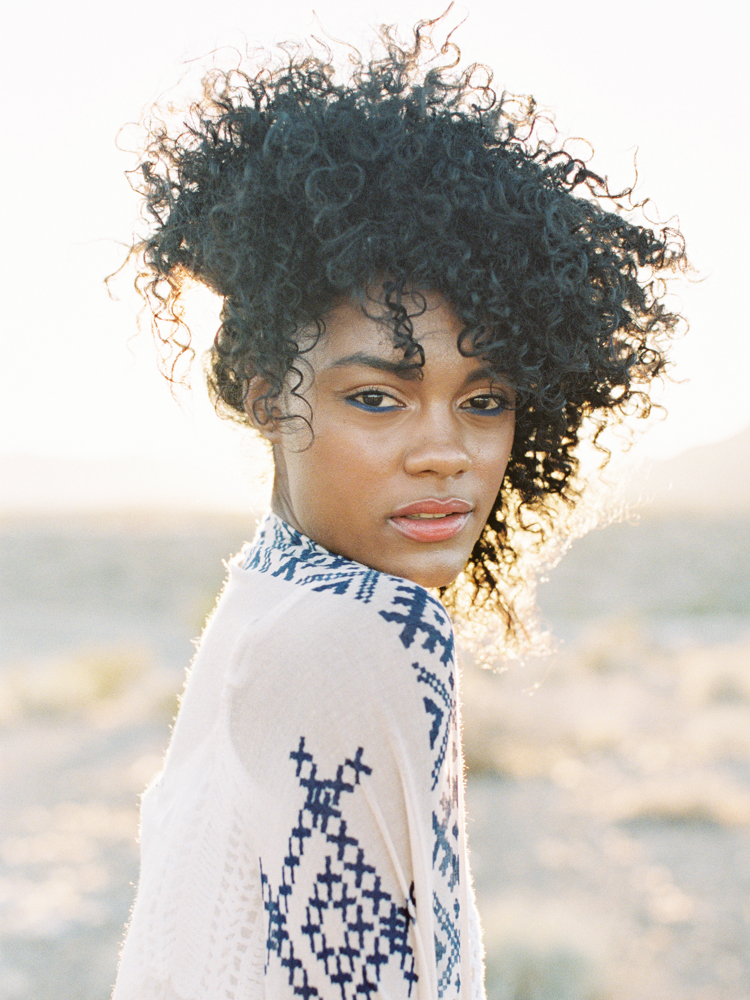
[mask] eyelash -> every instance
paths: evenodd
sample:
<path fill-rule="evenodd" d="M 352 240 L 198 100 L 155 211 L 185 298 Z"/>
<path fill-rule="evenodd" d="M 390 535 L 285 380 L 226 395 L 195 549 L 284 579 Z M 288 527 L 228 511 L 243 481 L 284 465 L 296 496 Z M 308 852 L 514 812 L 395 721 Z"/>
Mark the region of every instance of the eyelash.
<path fill-rule="evenodd" d="M 512 404 L 506 396 L 495 393 L 481 393 L 471 397 L 467 402 L 479 399 L 491 401 L 492 405 L 486 408 L 466 407 L 475 413 L 481 415 L 486 415 L 491 416 L 498 415 L 512 408 Z"/>
<path fill-rule="evenodd" d="M 367 412 L 392 412 L 403 407 L 399 404 L 388 406 L 377 406 L 368 404 L 362 401 L 359 397 L 372 396 L 377 396 L 383 399 L 395 399 L 382 390 L 373 387 L 361 389 L 357 392 L 351 395 L 346 397 L 347 402 Z"/>
<path fill-rule="evenodd" d="M 382 390 L 374 387 L 362 389 L 346 398 L 347 402 L 367 412 L 392 412 L 402 408 L 402 405 L 396 402 L 395 405 L 381 406 L 365 403 L 363 397 L 370 396 L 377 396 L 381 400 L 396 398 Z M 484 407 L 474 407 L 462 405 L 461 409 L 468 410 L 478 415 L 485 416 L 496 416 L 512 408 L 509 399 L 494 393 L 481 393 L 469 398 L 466 402 L 479 399 L 492 401 L 495 405 Z"/>

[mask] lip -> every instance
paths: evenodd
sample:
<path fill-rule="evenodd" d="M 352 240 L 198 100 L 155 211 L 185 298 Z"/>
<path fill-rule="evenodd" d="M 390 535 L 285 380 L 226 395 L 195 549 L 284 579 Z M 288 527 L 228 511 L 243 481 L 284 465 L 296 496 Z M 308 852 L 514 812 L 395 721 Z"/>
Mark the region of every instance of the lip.
<path fill-rule="evenodd" d="M 441 499 L 425 498 L 425 499 L 405 504 L 397 508 L 392 512 L 391 517 L 404 517 L 421 514 L 465 514 L 473 511 L 473 505 L 465 500 L 454 498 Z"/>
<path fill-rule="evenodd" d="M 473 509 L 473 505 L 459 498 L 451 498 L 443 500 L 431 498 L 403 505 L 395 510 L 389 518 L 389 523 L 402 535 L 412 540 L 422 542 L 434 542 L 445 541 L 458 535 L 466 523 Z M 422 514 L 438 516 L 422 520 L 415 516 Z"/>

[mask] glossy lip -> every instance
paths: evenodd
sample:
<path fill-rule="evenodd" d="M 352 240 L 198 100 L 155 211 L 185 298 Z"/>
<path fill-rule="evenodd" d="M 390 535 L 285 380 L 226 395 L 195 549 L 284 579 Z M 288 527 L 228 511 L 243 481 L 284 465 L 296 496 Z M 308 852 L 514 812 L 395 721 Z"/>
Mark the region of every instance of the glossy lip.
<path fill-rule="evenodd" d="M 465 514 L 473 511 L 473 505 L 466 501 L 456 498 L 439 499 L 431 498 L 405 504 L 395 509 L 391 514 L 391 518 L 402 517 L 418 514 Z"/>
<path fill-rule="evenodd" d="M 466 501 L 455 498 L 440 500 L 431 498 L 403 505 L 395 510 L 389 519 L 389 523 L 402 535 L 412 540 L 422 542 L 435 542 L 444 541 L 454 537 L 462 530 L 474 508 Z M 437 518 L 421 520 L 413 516 L 421 514 L 443 515 Z"/>

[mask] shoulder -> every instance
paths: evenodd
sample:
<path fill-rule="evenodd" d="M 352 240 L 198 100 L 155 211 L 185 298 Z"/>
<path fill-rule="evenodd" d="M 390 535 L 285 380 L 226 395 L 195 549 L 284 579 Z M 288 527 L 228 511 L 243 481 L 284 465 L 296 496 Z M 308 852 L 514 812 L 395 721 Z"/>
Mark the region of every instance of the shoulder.
<path fill-rule="evenodd" d="M 241 568 L 234 569 L 226 597 L 232 610 L 234 641 L 228 677 L 235 686 L 251 685 L 256 692 L 291 690 L 333 694 L 367 700 L 366 692 L 375 697 L 412 688 L 421 672 L 439 677 L 450 687 L 455 662 L 452 624 L 443 606 L 425 589 L 409 581 L 385 575 L 347 561 L 346 568 L 311 567 L 292 581 Z"/>
<path fill-rule="evenodd" d="M 286 583 L 285 597 L 244 631 L 229 673 L 231 716 L 237 729 L 248 732 L 241 756 L 251 774 L 273 762 L 272 772 L 283 773 L 287 760 L 303 736 L 317 763 L 364 748 L 372 767 L 375 759 L 390 788 L 403 772 L 411 783 L 416 773 L 429 776 L 428 789 L 438 781 L 456 722 L 456 685 L 452 627 L 445 609 L 427 590 L 408 581 L 381 575 L 365 594 L 357 577 L 328 574 L 303 586 Z M 263 581 L 247 579 L 247 586 L 256 589 Z"/>
<path fill-rule="evenodd" d="M 330 560 L 319 565 L 312 563 L 295 566 L 292 574 L 263 579 L 268 575 L 245 571 L 247 589 L 269 593 L 269 588 L 279 596 L 267 610 L 275 619 L 279 614 L 285 620 L 283 632 L 290 642 L 303 634 L 306 638 L 370 634 L 409 651 L 421 649 L 448 664 L 453 659 L 453 627 L 445 608 L 429 591 L 411 581 L 391 576 L 347 560 L 341 560 L 339 565 Z"/>
<path fill-rule="evenodd" d="M 326 659 L 329 665 L 367 663 L 376 656 L 381 663 L 393 663 L 405 657 L 434 662 L 435 669 L 452 670 L 454 653 L 452 624 L 443 606 L 432 594 L 414 582 L 388 575 L 325 549 L 271 513 L 263 520 L 254 541 L 241 552 L 231 566 L 229 603 L 236 611 L 235 617 L 247 624 L 242 639 L 247 658 L 272 660 L 285 663 Z"/>
<path fill-rule="evenodd" d="M 262 583 L 263 587 L 287 583 L 295 588 L 299 603 L 309 599 L 320 607 L 327 604 L 331 614 L 345 606 L 348 613 L 377 616 L 397 629 L 409 645 L 417 635 L 429 633 L 439 643 L 436 632 L 446 639 L 452 636 L 451 622 L 440 602 L 421 586 L 405 579 L 386 574 L 327 550 L 289 525 L 275 514 L 269 513 L 260 524 L 255 540 L 238 555 L 234 565 L 240 576 Z"/>

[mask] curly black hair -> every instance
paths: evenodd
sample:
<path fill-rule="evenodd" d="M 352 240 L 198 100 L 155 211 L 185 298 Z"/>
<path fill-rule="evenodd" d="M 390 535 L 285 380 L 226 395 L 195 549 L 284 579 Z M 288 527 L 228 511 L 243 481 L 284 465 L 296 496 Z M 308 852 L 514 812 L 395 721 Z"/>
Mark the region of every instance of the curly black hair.
<path fill-rule="evenodd" d="M 150 228 L 134 249 L 141 263 L 139 286 L 151 304 L 158 336 L 179 353 L 190 347 L 181 328 L 180 297 L 187 279 L 200 281 L 223 298 L 220 326 L 210 353 L 208 382 L 218 409 L 244 422 L 249 382 L 259 375 L 269 387 L 261 402 L 267 418 L 284 385 L 301 381 L 298 359 L 309 331 L 324 332 L 326 314 L 343 295 L 365 300 L 373 285 L 382 284 L 396 346 L 423 362 L 407 311 L 411 290 L 437 291 L 464 323 L 458 349 L 489 362 L 517 394 L 516 437 L 502 490 L 464 573 L 474 605 L 488 604 L 502 612 L 510 633 L 518 626 L 509 589 L 522 535 L 550 533 L 554 510 L 577 499 L 578 444 L 624 416 L 649 414 L 648 384 L 665 369 L 664 345 L 680 318 L 665 307 L 662 273 L 684 266 L 686 253 L 679 231 L 629 221 L 631 189 L 617 194 L 580 159 L 540 136 L 536 104 L 495 93 L 489 69 L 474 65 L 459 72 L 457 47 L 448 42 L 429 65 L 432 22 L 421 22 L 408 46 L 388 27 L 381 28 L 382 54 L 367 61 L 351 57 L 348 77 L 340 81 L 328 51 L 285 44 L 276 62 L 208 74 L 203 94 L 176 135 L 163 124 L 152 127 L 139 175 Z"/>

